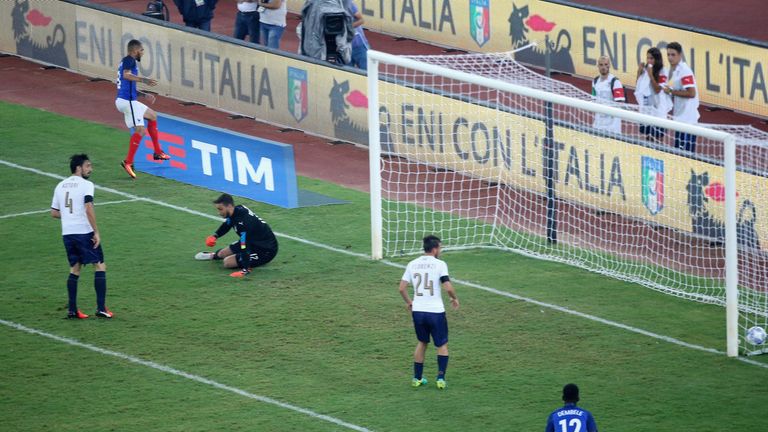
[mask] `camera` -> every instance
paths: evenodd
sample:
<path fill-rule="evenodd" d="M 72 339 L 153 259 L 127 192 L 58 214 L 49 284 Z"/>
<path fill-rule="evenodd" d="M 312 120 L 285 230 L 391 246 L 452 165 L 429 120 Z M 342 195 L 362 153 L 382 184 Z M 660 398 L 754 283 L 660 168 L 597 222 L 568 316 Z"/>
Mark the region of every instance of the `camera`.
<path fill-rule="evenodd" d="M 165 21 L 169 21 L 170 16 L 169 11 L 167 7 L 162 0 L 151 0 L 147 5 L 146 11 L 141 15 Z"/>

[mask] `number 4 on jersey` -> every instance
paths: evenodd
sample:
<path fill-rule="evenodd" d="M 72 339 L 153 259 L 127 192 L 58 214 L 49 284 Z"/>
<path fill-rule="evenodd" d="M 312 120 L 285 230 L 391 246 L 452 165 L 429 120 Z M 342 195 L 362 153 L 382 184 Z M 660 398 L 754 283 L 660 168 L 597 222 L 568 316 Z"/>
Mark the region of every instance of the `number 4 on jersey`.
<path fill-rule="evenodd" d="M 72 214 L 73 212 L 73 202 L 71 198 L 69 196 L 69 192 L 66 192 L 65 197 L 65 207 L 69 208 L 69 213 Z"/>

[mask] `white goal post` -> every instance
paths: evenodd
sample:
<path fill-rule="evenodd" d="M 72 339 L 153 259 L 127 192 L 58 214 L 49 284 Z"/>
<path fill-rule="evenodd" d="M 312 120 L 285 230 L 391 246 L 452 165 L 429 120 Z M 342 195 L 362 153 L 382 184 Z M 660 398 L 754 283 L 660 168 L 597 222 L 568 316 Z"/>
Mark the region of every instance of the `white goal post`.
<path fill-rule="evenodd" d="M 737 234 L 737 193 L 736 142 L 732 134 L 568 96 L 410 58 L 368 50 L 369 145 L 372 259 L 417 253 L 421 236 L 434 233 L 442 238 L 446 248 L 494 247 L 540 258 L 569 263 L 678 296 L 726 306 L 727 356 L 738 356 L 740 339 L 739 309 L 739 270 Z M 616 195 L 640 194 L 639 189 L 626 192 L 621 172 L 598 150 L 619 141 L 633 152 L 645 148 L 637 129 L 647 126 L 694 135 L 713 148 L 722 148 L 723 189 L 718 192 L 724 203 L 721 241 L 681 230 L 673 221 L 656 223 L 661 207 L 660 202 L 646 203 L 645 216 L 625 202 L 614 203 Z M 634 245 L 650 240 L 636 236 L 634 230 L 646 229 L 664 242 L 674 243 L 675 251 L 686 254 L 687 241 L 712 244 L 724 252 L 682 262 L 666 261 L 662 253 L 650 261 Z M 597 114 L 622 119 L 624 134 L 593 129 L 592 120 Z M 693 286 L 717 272 L 723 296 L 696 292 Z M 707 268 L 694 276 L 682 275 L 689 264 Z M 642 166 L 642 176 L 652 176 L 655 183 L 660 171 Z M 525 165 L 534 157 L 544 155 L 537 171 Z M 641 194 L 662 193 L 646 181 Z M 688 158 L 684 152 L 670 149 L 674 158 Z M 665 152 L 656 141 L 647 148 Z M 674 204 L 686 209 L 685 199 Z M 570 139 L 580 141 L 568 150 Z M 653 158 L 643 157 L 643 164 L 653 162 Z M 629 168 L 640 172 L 639 162 Z M 683 183 L 672 185 L 685 189 Z"/>

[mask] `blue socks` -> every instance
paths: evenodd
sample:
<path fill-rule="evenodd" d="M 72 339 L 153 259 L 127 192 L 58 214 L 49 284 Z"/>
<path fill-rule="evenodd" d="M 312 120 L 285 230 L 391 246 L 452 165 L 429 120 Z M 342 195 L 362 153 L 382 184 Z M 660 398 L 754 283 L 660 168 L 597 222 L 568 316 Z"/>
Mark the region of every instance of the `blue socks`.
<path fill-rule="evenodd" d="M 438 368 L 438 372 L 437 379 L 445 379 L 445 373 L 447 368 L 449 356 L 438 355 L 437 358 Z M 414 372 L 414 378 L 418 380 L 422 379 L 423 373 L 423 363 L 413 362 Z"/>
<path fill-rule="evenodd" d="M 414 378 L 418 380 L 422 380 L 423 370 L 423 363 L 420 363 L 414 362 Z"/>
<path fill-rule="evenodd" d="M 69 304 L 68 306 L 69 312 L 74 313 L 77 311 L 77 301 L 76 303 L 77 296 L 77 292 L 79 275 L 77 275 L 70 273 L 67 282 L 67 288 L 69 300 Z"/>
<path fill-rule="evenodd" d="M 106 292 L 106 272 L 102 271 L 96 271 L 94 274 L 94 286 L 96 293 L 98 310 L 102 311 L 106 310 L 105 302 Z M 70 273 L 67 282 L 67 288 L 69 300 L 69 304 L 68 306 L 69 312 L 73 313 L 77 312 L 77 294 L 79 275 L 77 275 Z"/>
<path fill-rule="evenodd" d="M 445 373 L 447 368 L 449 356 L 445 356 L 439 355 L 437 357 L 438 368 L 438 372 L 437 379 L 444 379 Z"/>
<path fill-rule="evenodd" d="M 105 303 L 106 291 L 106 271 L 96 271 L 94 274 L 94 285 L 96 293 L 97 301 L 97 307 L 99 311 L 105 311 L 106 309 Z"/>

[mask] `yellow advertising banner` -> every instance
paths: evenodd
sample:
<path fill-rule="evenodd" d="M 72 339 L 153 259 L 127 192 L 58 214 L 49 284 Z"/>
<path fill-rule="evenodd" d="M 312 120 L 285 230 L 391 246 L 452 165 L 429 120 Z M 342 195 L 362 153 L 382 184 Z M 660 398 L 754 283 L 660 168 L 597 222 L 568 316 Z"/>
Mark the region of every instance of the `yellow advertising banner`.
<path fill-rule="evenodd" d="M 368 141 L 366 77 L 355 72 L 305 61 L 297 57 L 273 54 L 233 42 L 194 34 L 172 26 L 164 26 L 63 1 L 30 0 L 22 2 L 0 2 L 0 49 L 90 75 L 113 80 L 129 39 L 141 40 L 146 51 L 139 66 L 141 75 L 159 80 L 158 92 L 316 134 L 365 145 Z M 722 167 L 620 141 L 557 125 L 554 130 L 557 160 L 556 190 L 559 198 L 713 238 L 722 237 L 724 216 L 724 176 Z M 383 144 L 424 162 L 439 165 L 485 179 L 540 193 L 544 191 L 543 164 L 544 121 L 413 89 L 383 83 L 380 112 Z M 768 178 L 739 172 L 737 178 L 740 240 L 745 244 L 768 245 L 768 224 L 763 214 L 768 208 Z M 587 57 L 592 58 L 600 51 L 590 44 Z M 105 102 L 105 109 L 114 109 L 112 102 Z"/>
<path fill-rule="evenodd" d="M 64 1 L 26 0 L 21 2 L 0 2 L 0 50 L 109 80 L 115 80 L 118 65 L 124 55 L 128 41 L 135 38 L 143 43 L 144 55 L 139 65 L 141 75 L 156 79 L 159 84 L 151 90 L 177 98 L 283 125 L 315 134 L 367 145 L 367 104 L 365 76 L 346 70 L 305 61 L 295 56 L 278 55 L 237 43 L 187 32 L 182 28 L 161 25 L 157 22 L 137 20 L 121 13 L 113 13 Z M 104 109 L 115 109 L 109 102 Z"/>
<path fill-rule="evenodd" d="M 553 128 L 556 194 L 559 199 L 681 230 L 714 240 L 724 238 L 725 176 L 721 166 L 615 139 L 599 136 L 561 124 Z M 431 93 L 387 84 L 382 86 L 380 114 L 382 149 L 409 159 L 461 172 L 469 176 L 540 193 L 545 193 L 544 162 L 544 120 L 459 101 Z M 763 214 L 768 208 L 768 197 L 762 192 L 768 188 L 768 178 L 737 172 L 739 242 L 750 247 L 768 246 L 768 222 Z"/>
<path fill-rule="evenodd" d="M 596 64 L 599 56 L 606 55 L 611 59 L 613 73 L 627 86 L 634 87 L 639 62 L 644 61 L 645 51 L 652 46 L 664 47 L 669 42 L 676 41 L 682 44 L 686 61 L 694 71 L 700 96 L 703 102 L 758 115 L 768 118 L 768 47 L 651 23 L 538 0 L 355 0 L 366 21 L 366 28 L 376 31 L 474 52 L 500 52 L 513 50 L 535 42 L 537 47 L 519 52 L 515 57 L 521 62 L 537 66 L 545 66 L 544 41 L 547 36 L 553 46 L 552 67 L 557 70 L 585 77 L 598 75 Z M 288 0 L 289 8 L 296 13 L 300 11 L 303 0 Z"/>

